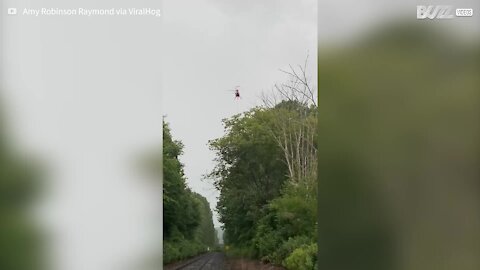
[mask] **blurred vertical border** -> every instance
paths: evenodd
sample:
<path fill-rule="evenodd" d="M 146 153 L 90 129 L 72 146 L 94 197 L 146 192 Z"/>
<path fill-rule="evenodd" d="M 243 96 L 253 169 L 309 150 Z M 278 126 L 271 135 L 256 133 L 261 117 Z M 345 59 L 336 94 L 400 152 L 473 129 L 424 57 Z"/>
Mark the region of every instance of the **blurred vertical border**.
<path fill-rule="evenodd" d="M 478 18 L 454 18 L 450 20 L 416 20 L 416 4 L 443 4 L 479 10 L 479 1 L 432 1 L 428 3 L 385 1 L 320 1 L 319 3 L 319 73 L 319 182 L 318 269 L 355 270 L 417 269 L 426 270 L 442 269 L 471 270 L 480 269 L 480 183 L 479 179 L 480 121 L 480 55 Z"/>

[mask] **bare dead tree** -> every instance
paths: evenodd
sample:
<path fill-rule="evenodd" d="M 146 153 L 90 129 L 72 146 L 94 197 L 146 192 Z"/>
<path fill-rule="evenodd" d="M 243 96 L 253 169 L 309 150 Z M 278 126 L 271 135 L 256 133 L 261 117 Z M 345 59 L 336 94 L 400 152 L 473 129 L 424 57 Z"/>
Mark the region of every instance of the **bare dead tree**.
<path fill-rule="evenodd" d="M 274 127 L 272 131 L 273 136 L 282 150 L 284 155 L 284 159 L 287 166 L 290 180 L 295 184 L 307 181 L 310 187 L 314 188 L 317 176 L 317 166 L 318 162 L 317 153 L 317 148 L 315 140 L 317 129 L 317 89 L 312 86 L 308 76 L 307 70 L 308 56 L 303 66 L 298 64 L 297 68 L 290 65 L 290 71 L 279 70 L 289 76 L 285 83 L 275 84 L 271 91 L 267 93 L 263 93 L 262 99 L 264 107 L 272 109 L 275 108 L 275 114 Z M 295 110 L 290 107 L 279 107 L 280 103 L 289 101 L 296 105 Z"/>
<path fill-rule="evenodd" d="M 307 71 L 308 55 L 304 63 L 305 64 L 295 66 L 289 65 L 289 70 L 280 69 L 279 71 L 289 76 L 286 82 L 274 85 L 273 89 L 268 93 L 263 93 L 262 100 L 265 107 L 273 107 L 281 101 L 294 101 L 307 106 L 312 105 L 316 108 L 317 104 L 317 98 L 318 92 L 316 87 L 313 87 Z"/>

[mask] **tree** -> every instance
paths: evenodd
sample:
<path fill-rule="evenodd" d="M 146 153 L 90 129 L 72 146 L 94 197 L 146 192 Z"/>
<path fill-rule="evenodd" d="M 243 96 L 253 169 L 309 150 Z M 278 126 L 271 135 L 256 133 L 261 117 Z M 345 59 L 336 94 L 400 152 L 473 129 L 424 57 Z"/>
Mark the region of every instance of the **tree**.
<path fill-rule="evenodd" d="M 200 214 L 200 223 L 197 229 L 196 233 L 196 237 L 199 241 L 210 249 L 214 249 L 218 243 L 216 232 L 213 222 L 212 213 L 210 206 L 206 198 L 197 193 L 193 193 L 194 198 L 197 200 L 199 206 Z"/>
<path fill-rule="evenodd" d="M 217 209 L 220 215 L 220 221 L 224 224 L 226 243 L 233 243 L 244 246 L 250 245 L 255 233 L 255 223 L 263 214 L 263 207 L 272 199 L 278 196 L 281 188 L 287 176 L 285 163 L 281 159 L 281 151 L 271 133 L 273 117 L 271 111 L 257 108 L 241 115 L 237 115 L 229 119 L 224 120 L 226 134 L 221 138 L 210 141 L 210 148 L 216 152 L 216 168 L 207 176 L 213 179 L 216 187 L 221 192 Z"/>
<path fill-rule="evenodd" d="M 198 226 L 199 212 L 197 203 L 191 197 L 191 191 L 187 188 L 183 171 L 183 166 L 178 158 L 182 154 L 183 145 L 181 142 L 173 140 L 170 131 L 168 124 L 164 122 L 163 127 L 163 215 L 164 237 L 168 239 L 176 231 L 189 238 L 193 237 L 194 228 Z"/>
<path fill-rule="evenodd" d="M 177 260 L 184 259 L 206 251 L 216 246 L 216 239 L 215 230 L 213 225 L 212 214 L 207 200 L 202 196 L 191 191 L 187 185 L 185 176 L 183 170 L 183 165 L 178 158 L 182 154 L 183 148 L 183 144 L 179 141 L 173 139 L 168 125 L 164 120 L 163 127 L 163 225 L 164 231 L 163 260 L 164 264 Z"/>
<path fill-rule="evenodd" d="M 308 56 L 303 66 L 299 64 L 296 68 L 290 65 L 290 71 L 280 70 L 288 76 L 287 82 L 275 85 L 272 93 L 263 95 L 263 101 L 266 108 L 275 109 L 274 125 L 272 134 L 283 152 L 284 158 L 288 168 L 289 176 L 290 181 L 297 184 L 302 181 L 307 181 L 308 186 L 313 189 L 316 185 L 318 160 L 317 153 L 317 142 L 316 138 L 318 125 L 317 124 L 318 111 L 317 102 L 317 91 L 316 87 L 312 86 L 307 74 L 307 69 Z"/>
<path fill-rule="evenodd" d="M 316 234 L 317 154 L 317 144 L 316 140 L 317 122 L 316 89 L 309 84 L 305 70 L 306 66 L 299 66 L 300 72 L 293 68 L 287 72 L 289 79 L 285 84 L 275 85 L 272 94 L 263 96 L 264 106 L 254 108 L 249 111 L 224 120 L 225 133 L 223 137 L 210 141 L 210 148 L 216 152 L 216 166 L 208 176 L 214 180 L 216 188 L 221 192 L 217 208 L 220 215 L 220 220 L 224 225 L 226 243 L 242 255 L 251 256 L 279 264 L 301 265 L 302 269 L 312 269 L 316 261 Z"/>

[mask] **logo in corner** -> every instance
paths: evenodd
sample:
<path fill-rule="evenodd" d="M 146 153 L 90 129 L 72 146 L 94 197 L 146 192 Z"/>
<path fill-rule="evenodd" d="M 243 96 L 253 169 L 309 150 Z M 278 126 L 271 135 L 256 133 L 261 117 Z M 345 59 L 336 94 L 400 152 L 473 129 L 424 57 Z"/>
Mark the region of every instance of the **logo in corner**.
<path fill-rule="evenodd" d="M 452 6 L 444 5 L 427 5 L 429 6 L 422 5 L 418 5 L 417 8 L 417 19 L 451 19 L 455 16 L 451 13 L 453 9 Z"/>

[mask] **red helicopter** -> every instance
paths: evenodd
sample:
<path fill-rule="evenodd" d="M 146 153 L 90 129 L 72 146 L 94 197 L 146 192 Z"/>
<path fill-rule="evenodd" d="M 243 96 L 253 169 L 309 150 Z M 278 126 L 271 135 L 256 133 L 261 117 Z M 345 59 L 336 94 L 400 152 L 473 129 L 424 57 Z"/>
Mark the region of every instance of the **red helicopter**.
<path fill-rule="evenodd" d="M 234 99 L 237 100 L 241 99 L 241 97 L 239 89 L 240 86 L 236 86 L 235 88 L 231 90 L 226 90 L 229 91 L 234 92 Z"/>

